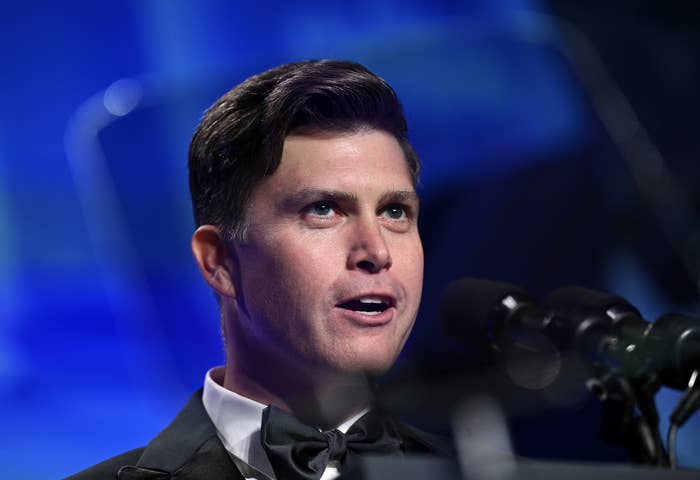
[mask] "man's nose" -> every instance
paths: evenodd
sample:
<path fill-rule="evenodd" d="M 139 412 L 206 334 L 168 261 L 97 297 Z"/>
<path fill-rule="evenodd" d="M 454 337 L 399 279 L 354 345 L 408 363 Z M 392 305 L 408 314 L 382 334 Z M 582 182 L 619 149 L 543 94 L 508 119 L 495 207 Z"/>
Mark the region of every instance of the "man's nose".
<path fill-rule="evenodd" d="M 388 269 L 392 263 L 390 252 L 381 226 L 374 218 L 374 221 L 362 221 L 357 223 L 350 234 L 350 243 L 351 247 L 348 256 L 348 268 L 351 270 L 361 270 L 371 273 L 377 273 L 384 269 Z"/>

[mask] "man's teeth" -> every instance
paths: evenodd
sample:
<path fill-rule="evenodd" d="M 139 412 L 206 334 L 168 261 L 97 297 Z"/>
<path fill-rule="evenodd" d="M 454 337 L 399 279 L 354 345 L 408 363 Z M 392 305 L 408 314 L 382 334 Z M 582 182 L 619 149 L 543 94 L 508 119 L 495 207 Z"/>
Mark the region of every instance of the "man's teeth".
<path fill-rule="evenodd" d="M 390 302 L 384 298 L 378 297 L 365 297 L 345 302 L 339 306 L 343 308 L 355 311 L 355 312 L 373 316 L 383 312 L 391 306 Z"/>
<path fill-rule="evenodd" d="M 362 303 L 367 303 L 378 304 L 383 303 L 383 300 L 378 298 L 370 297 L 368 298 L 361 298 L 359 301 Z"/>
<path fill-rule="evenodd" d="M 385 303 L 382 299 L 370 297 L 368 298 L 361 298 L 359 303 L 366 304 L 379 305 Z M 372 316 L 380 314 L 383 311 L 375 310 L 364 311 L 362 310 L 357 310 L 359 313 Z"/>

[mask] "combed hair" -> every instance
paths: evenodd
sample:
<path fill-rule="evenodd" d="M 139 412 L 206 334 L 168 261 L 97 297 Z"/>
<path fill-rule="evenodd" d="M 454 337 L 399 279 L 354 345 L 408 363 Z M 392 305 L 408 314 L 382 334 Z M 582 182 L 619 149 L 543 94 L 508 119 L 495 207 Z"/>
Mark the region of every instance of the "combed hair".
<path fill-rule="evenodd" d="M 382 79 L 358 63 L 334 60 L 309 60 L 280 66 L 251 77 L 235 87 L 215 102 L 205 114 L 194 134 L 189 149 L 189 181 L 196 226 L 211 224 L 220 228 L 229 240 L 245 239 L 247 204 L 254 188 L 266 176 L 273 174 L 280 162 L 285 137 L 290 134 L 347 133 L 367 129 L 383 130 L 396 138 L 404 153 L 415 187 L 420 169 L 419 159 L 407 139 L 407 127 L 401 105 L 393 89 Z"/>

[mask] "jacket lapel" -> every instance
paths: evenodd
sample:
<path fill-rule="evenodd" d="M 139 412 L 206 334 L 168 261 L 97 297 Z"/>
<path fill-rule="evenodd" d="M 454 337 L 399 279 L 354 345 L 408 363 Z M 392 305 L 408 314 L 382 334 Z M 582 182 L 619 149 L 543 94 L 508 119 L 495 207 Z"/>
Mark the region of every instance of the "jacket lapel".
<path fill-rule="evenodd" d="M 215 428 L 205 410 L 202 403 L 202 390 L 200 389 L 191 396 L 188 402 L 169 426 L 148 444 L 136 465 L 123 466 L 118 473 L 119 480 L 164 480 L 168 479 L 197 480 L 245 480 L 242 476 L 217 436 Z"/>
<path fill-rule="evenodd" d="M 117 473 L 118 480 L 245 480 L 232 461 L 229 454 L 217 436 L 215 428 L 202 404 L 202 390 L 200 389 L 191 396 L 188 402 L 168 427 L 167 427 L 147 445 L 136 464 L 124 466 Z M 449 456 L 454 454 L 448 442 L 409 426 L 389 416 L 395 435 L 402 440 L 402 449 L 404 454 L 428 453 Z"/>

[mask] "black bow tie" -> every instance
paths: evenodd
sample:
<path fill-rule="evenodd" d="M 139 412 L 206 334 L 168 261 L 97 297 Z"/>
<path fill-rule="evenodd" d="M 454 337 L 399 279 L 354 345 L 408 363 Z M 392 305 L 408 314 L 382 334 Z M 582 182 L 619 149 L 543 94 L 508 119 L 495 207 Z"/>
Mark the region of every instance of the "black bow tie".
<path fill-rule="evenodd" d="M 261 443 L 268 456 L 277 480 L 288 480 L 292 479 L 319 480 L 330 461 L 338 461 L 342 467 L 353 461 L 353 456 L 367 453 L 378 454 L 388 454 L 401 452 L 401 441 L 390 435 L 385 423 L 380 416 L 373 412 L 367 413 L 351 426 L 346 435 L 338 430 L 320 431 L 303 423 L 292 415 L 272 406 L 268 406 L 262 413 Z"/>

